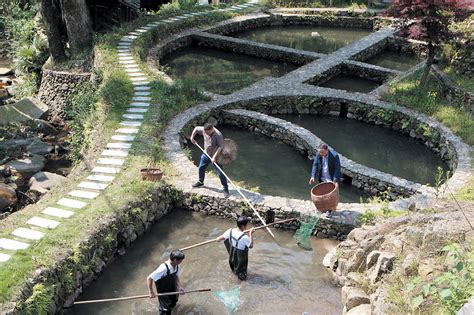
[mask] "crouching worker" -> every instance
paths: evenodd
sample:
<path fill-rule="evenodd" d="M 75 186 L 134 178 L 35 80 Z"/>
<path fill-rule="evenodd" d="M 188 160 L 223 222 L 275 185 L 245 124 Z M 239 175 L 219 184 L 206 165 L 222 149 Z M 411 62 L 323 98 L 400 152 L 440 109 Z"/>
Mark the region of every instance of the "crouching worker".
<path fill-rule="evenodd" d="M 222 241 L 223 239 L 229 255 L 229 264 L 232 271 L 237 275 L 240 280 L 244 280 L 247 278 L 248 254 L 249 249 L 253 247 L 253 234 L 254 228 L 250 229 L 248 237 L 244 232 L 248 227 L 250 220 L 250 218 L 241 215 L 237 220 L 237 228 L 232 228 L 228 230 L 223 234 L 217 238 L 217 241 Z"/>
<path fill-rule="evenodd" d="M 184 260 L 185 256 L 183 252 L 178 250 L 175 250 L 170 253 L 170 258 L 149 275 L 147 279 L 147 285 L 150 299 L 156 297 L 153 288 L 153 281 L 155 284 L 157 293 L 162 293 L 180 291 L 184 291 L 179 278 L 180 271 L 179 265 Z M 159 301 L 159 315 L 170 315 L 178 300 L 178 295 L 169 295 L 167 296 L 162 296 L 158 297 Z"/>

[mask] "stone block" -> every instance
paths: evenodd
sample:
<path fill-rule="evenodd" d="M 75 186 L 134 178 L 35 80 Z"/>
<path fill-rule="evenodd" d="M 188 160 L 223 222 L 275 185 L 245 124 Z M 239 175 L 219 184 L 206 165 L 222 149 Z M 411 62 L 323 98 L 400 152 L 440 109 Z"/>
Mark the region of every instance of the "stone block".
<path fill-rule="evenodd" d="M 15 189 L 8 185 L 1 183 L 0 184 L 0 211 L 1 211 L 10 206 L 16 203 L 17 199 L 17 197 Z"/>
<path fill-rule="evenodd" d="M 45 104 L 38 100 L 32 97 L 28 98 L 25 98 L 14 104 L 8 105 L 0 106 L 0 125 L 15 122 L 23 122 L 36 119 L 40 119 L 45 118 L 48 114 L 48 108 Z"/>
<path fill-rule="evenodd" d="M 39 172 L 32 176 L 29 181 L 30 190 L 40 192 L 38 193 L 45 194 L 54 187 L 59 186 L 66 178 L 63 176 L 54 173 L 46 172 Z"/>
<path fill-rule="evenodd" d="M 356 287 L 348 287 L 346 286 L 342 288 L 342 292 L 345 292 L 342 296 L 344 305 L 347 311 L 349 311 L 354 308 L 360 305 L 365 304 L 370 304 L 370 299 L 368 295 L 361 289 Z"/>
<path fill-rule="evenodd" d="M 23 158 L 25 159 L 14 160 L 7 163 L 6 166 L 11 168 L 12 172 L 15 174 L 21 174 L 23 177 L 28 178 L 35 174 L 39 172 L 44 168 L 46 160 L 43 156 L 37 155 L 32 155 L 31 157 Z"/>
<path fill-rule="evenodd" d="M 345 315 L 370 315 L 372 314 L 371 309 L 371 304 L 362 304 L 360 305 L 355 307 L 345 313 Z"/>

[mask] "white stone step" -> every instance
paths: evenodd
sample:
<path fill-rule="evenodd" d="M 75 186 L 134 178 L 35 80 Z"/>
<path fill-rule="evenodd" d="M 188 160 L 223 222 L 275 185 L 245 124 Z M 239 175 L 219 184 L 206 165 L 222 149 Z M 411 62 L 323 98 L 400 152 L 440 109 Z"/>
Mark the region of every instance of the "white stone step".
<path fill-rule="evenodd" d="M 120 128 L 116 130 L 117 133 L 130 134 L 134 134 L 139 132 L 139 129 L 131 128 Z M 115 138 L 114 140 L 116 140 Z"/>
<path fill-rule="evenodd" d="M 132 79 L 132 85 L 137 86 L 146 86 L 150 84 L 150 82 L 149 81 L 145 81 L 137 82 L 139 81 L 134 82 Z"/>
<path fill-rule="evenodd" d="M 88 182 L 81 182 L 78 186 L 81 188 L 93 189 L 98 190 L 102 190 L 106 188 L 109 185 L 104 183 Z"/>
<path fill-rule="evenodd" d="M 26 228 L 18 228 L 10 234 L 18 237 L 27 239 L 32 240 L 40 240 L 44 235 L 44 233 Z"/>
<path fill-rule="evenodd" d="M 88 199 L 92 199 L 96 198 L 99 194 L 95 192 L 86 191 L 78 190 L 74 190 L 70 192 L 67 194 L 76 197 L 78 197 Z"/>
<path fill-rule="evenodd" d="M 136 114 L 126 114 L 122 115 L 123 118 L 130 119 L 142 120 L 144 117 L 144 115 Z"/>
<path fill-rule="evenodd" d="M 142 28 L 135 30 L 138 31 L 142 32 L 142 31 L 146 32 L 154 28 L 149 26 L 143 26 L 145 27 L 140 27 Z"/>
<path fill-rule="evenodd" d="M 127 109 L 127 112 L 132 113 L 145 113 L 149 110 L 148 109 L 142 108 L 131 108 Z"/>
<path fill-rule="evenodd" d="M 87 203 L 85 202 L 67 198 L 61 198 L 57 203 L 57 204 L 68 207 L 77 209 L 81 209 L 87 205 Z"/>
<path fill-rule="evenodd" d="M 135 137 L 136 136 L 122 135 L 114 135 L 110 138 L 113 140 L 118 141 L 134 141 Z"/>
<path fill-rule="evenodd" d="M 133 97 L 132 100 L 135 101 L 151 101 L 151 97 L 147 97 L 137 96 L 138 97 Z"/>
<path fill-rule="evenodd" d="M 125 66 L 128 65 L 136 65 L 136 62 L 133 60 L 127 60 L 123 61 L 120 61 L 121 64 Z"/>
<path fill-rule="evenodd" d="M 124 50 L 119 52 L 118 53 L 119 59 L 122 60 L 133 60 L 133 58 L 133 57 L 129 51 L 130 50 Z M 132 58 L 132 59 L 123 59 L 125 58 Z"/>
<path fill-rule="evenodd" d="M 150 103 L 148 102 L 133 102 L 129 104 L 132 106 L 139 107 L 149 107 Z"/>
<path fill-rule="evenodd" d="M 128 73 L 129 78 L 130 77 L 137 78 L 139 77 L 145 79 L 147 79 L 143 73 L 138 71 L 134 71 L 136 72 Z"/>
<path fill-rule="evenodd" d="M 126 48 L 130 47 L 132 43 L 130 42 L 126 42 L 122 41 L 117 44 L 117 48 Z"/>
<path fill-rule="evenodd" d="M 120 121 L 120 125 L 124 126 L 133 127 L 140 127 L 142 124 L 142 122 L 138 121 L 122 121 L 121 123 Z"/>
<path fill-rule="evenodd" d="M 128 143 L 109 143 L 105 146 L 108 148 L 117 149 L 127 149 L 131 148 L 132 144 Z"/>
<path fill-rule="evenodd" d="M 132 81 L 132 85 L 134 83 L 140 83 L 140 85 L 147 84 L 149 84 L 148 78 L 146 77 L 132 77 L 134 76 L 128 78 L 130 79 L 128 80 Z"/>
<path fill-rule="evenodd" d="M 107 165 L 123 165 L 124 161 L 125 160 L 120 159 L 106 158 L 99 158 L 97 161 L 98 164 Z"/>
<path fill-rule="evenodd" d="M 95 181 L 112 182 L 114 180 L 114 176 L 98 175 L 92 174 L 94 175 L 89 175 L 86 179 L 88 180 Z"/>
<path fill-rule="evenodd" d="M 125 67 L 125 71 L 130 75 L 134 73 L 142 71 L 141 70 L 141 69 L 137 67 Z M 141 73 L 140 75 L 142 75 Z"/>
<path fill-rule="evenodd" d="M 130 63 L 129 63 L 125 65 L 124 66 L 125 69 L 130 69 L 137 68 L 138 70 L 139 66 L 135 63 L 137 62 L 132 62 Z"/>
<path fill-rule="evenodd" d="M 151 94 L 151 92 L 141 91 L 137 91 L 139 92 L 134 92 L 134 96 L 150 96 Z"/>
<path fill-rule="evenodd" d="M 4 238 L 0 238 L 0 248 L 1 248 L 9 250 L 16 250 L 25 249 L 29 247 L 29 244 L 13 240 Z"/>
<path fill-rule="evenodd" d="M 128 43 L 130 43 L 134 41 L 134 39 L 137 37 L 135 36 L 134 35 L 135 38 L 130 38 L 133 36 L 131 36 L 125 36 L 121 38 L 119 44 L 123 42 Z"/>
<path fill-rule="evenodd" d="M 12 256 L 7 254 L 1 253 L 0 254 L 0 263 L 3 262 L 4 262 L 8 261 L 11 257 Z"/>
<path fill-rule="evenodd" d="M 53 229 L 57 227 L 60 223 L 60 222 L 54 220 L 46 219 L 39 217 L 33 217 L 25 223 L 44 228 Z"/>
<path fill-rule="evenodd" d="M 133 57 L 129 56 L 119 56 L 119 60 L 121 61 L 125 61 L 134 60 Z"/>
<path fill-rule="evenodd" d="M 137 86 L 133 88 L 135 89 L 133 90 L 138 91 L 148 91 L 152 88 L 148 86 Z"/>
<path fill-rule="evenodd" d="M 94 167 L 92 170 L 93 173 L 98 173 L 113 174 L 117 174 L 120 172 L 120 168 L 110 167 Z"/>
<path fill-rule="evenodd" d="M 74 215 L 74 212 L 57 208 L 53 207 L 48 207 L 42 211 L 42 213 L 47 215 L 54 216 L 60 218 L 68 218 L 73 215 Z"/>
<path fill-rule="evenodd" d="M 104 150 L 101 155 L 104 156 L 124 157 L 126 157 L 128 155 L 128 151 L 118 150 Z"/>
<path fill-rule="evenodd" d="M 134 31 L 128 33 L 129 37 L 130 35 L 141 36 L 142 34 L 143 33 L 139 32 L 139 30 Z"/>

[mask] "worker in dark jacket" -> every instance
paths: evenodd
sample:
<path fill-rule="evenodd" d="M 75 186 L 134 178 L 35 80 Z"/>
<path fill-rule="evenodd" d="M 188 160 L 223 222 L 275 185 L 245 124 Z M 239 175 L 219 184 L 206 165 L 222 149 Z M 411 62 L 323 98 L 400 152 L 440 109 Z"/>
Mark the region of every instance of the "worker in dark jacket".
<path fill-rule="evenodd" d="M 180 291 L 184 291 L 179 278 L 180 271 L 179 265 L 184 260 L 185 256 L 183 252 L 178 250 L 175 250 L 170 253 L 170 258 L 149 275 L 147 279 L 147 285 L 150 299 L 156 297 L 153 288 L 153 281 L 155 284 L 157 293 L 162 293 Z M 178 300 L 178 295 L 171 295 L 167 296 L 163 296 L 159 297 L 159 315 L 170 315 Z"/>
<path fill-rule="evenodd" d="M 244 216 L 240 216 L 237 220 L 237 228 L 233 228 L 229 229 L 216 239 L 218 242 L 223 240 L 229 255 L 229 264 L 232 271 L 237 275 L 240 280 L 244 280 L 247 278 L 248 254 L 249 249 L 253 247 L 253 234 L 254 228 L 250 229 L 248 237 L 244 232 L 248 227 L 251 218 Z"/>
<path fill-rule="evenodd" d="M 324 182 L 334 182 L 337 186 L 341 178 L 341 169 L 340 160 L 338 154 L 334 151 L 329 149 L 327 144 L 322 143 L 319 147 L 319 151 L 314 159 L 312 168 L 311 177 L 308 184 L 314 184 L 316 178 L 319 183 Z"/>

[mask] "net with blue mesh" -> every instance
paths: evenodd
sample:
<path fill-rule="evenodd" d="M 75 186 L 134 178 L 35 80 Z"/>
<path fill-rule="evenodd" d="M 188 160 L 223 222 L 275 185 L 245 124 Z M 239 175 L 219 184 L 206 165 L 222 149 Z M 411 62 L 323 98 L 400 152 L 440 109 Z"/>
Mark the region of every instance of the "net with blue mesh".
<path fill-rule="evenodd" d="M 312 250 L 310 239 L 314 229 L 319 219 L 319 217 L 313 216 L 305 216 L 307 217 L 303 217 L 299 220 L 300 222 L 300 226 L 296 232 L 294 236 L 298 246 L 303 249 L 306 250 Z"/>
<path fill-rule="evenodd" d="M 239 307 L 241 303 L 240 296 L 240 287 L 234 287 L 236 288 L 230 290 L 224 291 L 214 291 L 213 294 L 215 296 L 222 302 L 224 303 L 225 307 L 229 314 L 233 314 L 236 312 Z"/>

